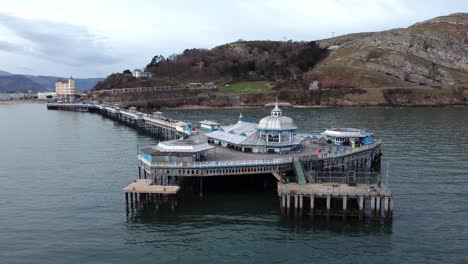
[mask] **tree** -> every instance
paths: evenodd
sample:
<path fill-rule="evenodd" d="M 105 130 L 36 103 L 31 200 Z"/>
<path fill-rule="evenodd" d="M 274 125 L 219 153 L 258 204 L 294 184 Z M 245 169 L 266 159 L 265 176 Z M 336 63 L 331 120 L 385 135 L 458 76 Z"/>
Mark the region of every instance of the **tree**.
<path fill-rule="evenodd" d="M 127 69 L 123 71 L 123 74 L 132 74 L 132 72 L 128 69 Z"/>

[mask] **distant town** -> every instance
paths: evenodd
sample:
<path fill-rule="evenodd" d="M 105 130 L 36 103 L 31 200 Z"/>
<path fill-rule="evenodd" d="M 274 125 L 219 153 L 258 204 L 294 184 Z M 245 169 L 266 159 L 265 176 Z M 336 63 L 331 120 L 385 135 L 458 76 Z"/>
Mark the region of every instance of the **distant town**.
<path fill-rule="evenodd" d="M 75 102 L 76 98 L 86 95 L 87 91 L 77 91 L 76 86 L 76 82 L 71 76 L 68 80 L 63 79 L 57 80 L 55 84 L 55 91 L 33 92 L 35 91 L 18 92 L 4 93 L 0 93 L 0 100 L 4 101 L 15 100 L 37 100 L 46 101 Z"/>
<path fill-rule="evenodd" d="M 37 92 L 32 90 L 23 91 L 19 92 L 0 92 L 0 101 L 32 100 L 35 100 L 51 102 L 56 102 L 71 103 L 75 102 L 79 99 L 87 95 L 88 91 L 84 90 L 78 90 L 76 80 L 72 77 L 66 79 L 57 79 L 55 82 L 55 90 L 50 89 L 49 91 L 41 91 Z M 153 74 L 141 69 L 136 69 L 132 72 L 132 76 L 136 78 L 152 78 L 155 76 Z"/>

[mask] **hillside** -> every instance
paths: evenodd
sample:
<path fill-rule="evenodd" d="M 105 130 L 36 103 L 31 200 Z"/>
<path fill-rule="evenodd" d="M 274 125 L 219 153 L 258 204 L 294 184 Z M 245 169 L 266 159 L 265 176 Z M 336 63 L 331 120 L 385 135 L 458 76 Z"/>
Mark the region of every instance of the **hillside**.
<path fill-rule="evenodd" d="M 178 83 L 197 82 L 214 82 L 219 84 L 248 81 L 266 81 L 273 86 L 273 92 L 294 104 L 311 105 L 432 105 L 465 104 L 468 100 L 468 13 L 458 13 L 439 17 L 403 28 L 377 32 L 357 33 L 313 42 L 244 41 L 240 41 L 219 46 L 209 50 L 201 49 L 191 49 L 169 57 L 155 56 L 146 68 L 158 77 L 154 80 L 138 80 L 122 74 L 116 74 L 95 86 L 96 90 L 124 87 L 151 86 L 166 82 Z M 247 93 L 241 103 L 261 104 L 269 99 L 269 95 L 251 97 Z"/>
<path fill-rule="evenodd" d="M 369 88 L 395 86 L 412 86 L 417 85 L 435 87 L 448 87 L 458 84 L 466 84 L 468 80 L 468 50 L 466 46 L 468 42 L 468 14 L 454 14 L 449 16 L 440 17 L 416 24 L 405 29 L 397 29 L 374 33 L 368 33 L 350 38 L 342 37 L 319 41 L 320 46 L 332 49 L 329 56 L 318 64 L 315 68 L 305 74 L 304 79 L 309 80 L 319 79 L 325 87 L 354 87 Z"/>
<path fill-rule="evenodd" d="M 165 58 L 160 55 L 154 57 L 146 67 L 147 70 L 153 72 L 157 78 L 153 80 L 138 80 L 127 74 L 114 74 L 108 77 L 106 81 L 102 82 L 95 86 L 94 90 L 108 89 L 126 87 L 150 86 L 194 82 L 209 82 L 222 83 L 251 80 L 264 80 L 297 79 L 326 55 L 326 50 L 321 48 L 314 42 L 291 42 L 269 41 L 238 41 L 238 42 L 222 45 L 209 50 L 205 49 L 187 49 L 181 54 Z"/>

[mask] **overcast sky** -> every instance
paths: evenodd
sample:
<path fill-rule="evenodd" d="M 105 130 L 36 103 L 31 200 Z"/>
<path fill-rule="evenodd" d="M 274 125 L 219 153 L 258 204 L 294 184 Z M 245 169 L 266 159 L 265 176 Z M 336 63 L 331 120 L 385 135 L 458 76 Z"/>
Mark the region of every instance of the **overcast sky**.
<path fill-rule="evenodd" d="M 144 67 L 155 54 L 169 55 L 180 52 L 187 48 L 209 48 L 239 39 L 252 40 L 305 40 L 316 40 L 349 33 L 368 31 L 379 31 L 399 27 L 407 27 L 412 24 L 438 16 L 458 12 L 468 12 L 468 0 L 311 0 L 265 1 L 247 0 L 233 1 L 208 0 L 181 1 L 133 0 L 78 0 L 74 1 L 60 0 L 15 0 L 2 2 L 0 6 L 0 70 L 16 73 L 84 77 L 104 77 L 113 72 Z"/>

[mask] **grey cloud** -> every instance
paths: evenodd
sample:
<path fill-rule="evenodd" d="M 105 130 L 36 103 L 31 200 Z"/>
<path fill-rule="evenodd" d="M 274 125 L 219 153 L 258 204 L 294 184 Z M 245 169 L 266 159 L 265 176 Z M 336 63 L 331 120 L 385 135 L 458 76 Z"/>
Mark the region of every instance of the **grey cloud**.
<path fill-rule="evenodd" d="M 21 50 L 19 47 L 9 42 L 0 40 L 0 51 L 13 52 L 15 52 Z"/>
<path fill-rule="evenodd" d="M 118 58 L 108 54 L 108 44 L 101 36 L 90 33 L 86 27 L 62 23 L 40 20 L 35 20 L 22 18 L 0 13 L 0 24 L 6 28 L 18 37 L 27 41 L 27 47 L 16 47 L 10 43 L 4 41 L 0 42 L 0 50 L 15 52 L 21 51 L 27 55 L 37 56 L 43 59 L 50 60 L 72 66 L 101 65 L 113 64 L 119 62 Z"/>

